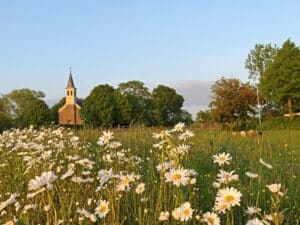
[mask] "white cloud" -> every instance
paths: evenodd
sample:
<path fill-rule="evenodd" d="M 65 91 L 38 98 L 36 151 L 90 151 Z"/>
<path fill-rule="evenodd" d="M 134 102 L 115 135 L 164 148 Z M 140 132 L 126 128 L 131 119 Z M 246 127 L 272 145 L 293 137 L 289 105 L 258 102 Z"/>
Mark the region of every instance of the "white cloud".
<path fill-rule="evenodd" d="M 176 89 L 177 92 L 183 96 L 185 100 L 184 104 L 184 108 L 194 115 L 200 110 L 203 109 L 207 109 L 209 103 L 211 99 L 211 91 L 210 87 L 213 85 L 214 81 L 189 80 L 182 80 L 178 81 L 175 81 L 171 83 L 170 84 L 171 87 Z"/>

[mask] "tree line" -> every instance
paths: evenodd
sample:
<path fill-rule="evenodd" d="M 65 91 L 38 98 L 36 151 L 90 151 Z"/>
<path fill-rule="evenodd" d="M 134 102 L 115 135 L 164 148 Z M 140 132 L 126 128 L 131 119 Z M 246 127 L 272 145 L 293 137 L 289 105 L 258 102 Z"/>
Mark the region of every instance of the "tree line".
<path fill-rule="evenodd" d="M 183 96 L 177 93 L 175 89 L 164 85 L 158 85 L 151 93 L 142 81 L 127 81 L 129 82 L 120 83 L 116 89 L 108 84 L 96 86 L 85 99 L 79 100 L 82 102 L 81 115 L 84 120 L 86 125 L 97 127 L 132 126 L 130 125 L 141 124 L 147 126 L 170 126 L 182 121 L 188 124 L 192 122 L 192 117 L 190 113 L 182 109 L 184 100 Z M 43 99 L 45 96 L 44 92 L 27 89 L 14 90 L 8 94 L 0 96 L 0 129 L 6 129 L 12 127 L 25 127 L 31 125 L 38 126 L 53 123 L 58 124 L 58 111 L 65 103 L 65 97 L 61 99 L 58 103 L 49 108 Z"/>
<path fill-rule="evenodd" d="M 285 112 L 292 116 L 294 112 L 300 111 L 300 48 L 289 39 L 280 47 L 270 44 L 256 44 L 245 59 L 245 67 L 249 72 L 249 82 L 243 82 L 236 78 L 227 78 L 223 77 L 215 82 L 211 87 L 212 93 L 209 109 L 197 112 L 196 121 L 208 123 L 234 124 L 241 129 L 252 123 L 256 126 L 257 122 L 269 117 L 282 116 Z M 81 115 L 87 125 L 98 127 L 128 126 L 136 124 L 142 124 L 148 126 L 169 126 L 181 121 L 192 124 L 192 118 L 191 114 L 182 109 L 184 98 L 174 89 L 164 85 L 158 85 L 151 93 L 142 81 L 129 81 L 120 84 L 115 88 L 109 85 L 97 85 L 83 101 Z M 58 109 L 65 104 L 65 97 L 49 109 L 44 100 L 45 94 L 40 91 L 26 89 L 14 90 L 8 94 L 0 96 L 0 130 L 6 129 L 10 127 L 23 127 L 31 125 L 37 126 L 53 122 L 58 124 Z"/>
<path fill-rule="evenodd" d="M 245 67 L 249 72 L 249 82 L 242 82 L 238 79 L 234 78 L 227 78 L 223 77 L 219 80 L 215 82 L 211 88 L 212 92 L 212 99 L 209 105 L 209 109 L 197 112 L 196 120 L 202 122 L 219 123 L 232 125 L 234 124 L 241 128 L 244 128 L 251 123 L 258 121 L 271 117 L 281 116 L 285 113 L 289 115 L 293 118 L 293 112 L 300 111 L 300 48 L 288 38 L 280 47 L 270 44 L 256 44 L 254 48 L 250 52 L 247 57 L 245 63 Z"/>

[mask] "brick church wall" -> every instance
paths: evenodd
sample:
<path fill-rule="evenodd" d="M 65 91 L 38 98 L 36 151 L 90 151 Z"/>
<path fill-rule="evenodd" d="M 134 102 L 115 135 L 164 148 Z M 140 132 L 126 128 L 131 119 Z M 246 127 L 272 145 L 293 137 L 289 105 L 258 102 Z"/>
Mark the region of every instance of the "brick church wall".
<path fill-rule="evenodd" d="M 80 108 L 78 106 L 74 105 L 65 105 L 59 112 L 59 124 L 69 124 L 73 125 L 74 123 L 74 115 L 76 112 L 76 124 L 82 124 L 83 122 L 82 118 L 80 116 Z"/>

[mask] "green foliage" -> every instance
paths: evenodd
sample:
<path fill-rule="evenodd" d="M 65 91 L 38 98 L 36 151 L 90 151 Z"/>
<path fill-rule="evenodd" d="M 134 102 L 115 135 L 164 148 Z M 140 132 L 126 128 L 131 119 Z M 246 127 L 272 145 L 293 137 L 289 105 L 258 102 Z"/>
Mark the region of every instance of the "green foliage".
<path fill-rule="evenodd" d="M 192 114 L 185 110 L 180 110 L 180 112 L 176 114 L 176 115 L 171 122 L 171 124 L 175 124 L 179 122 L 182 122 L 186 124 L 187 125 L 189 125 L 193 123 L 193 121 Z"/>
<path fill-rule="evenodd" d="M 64 96 L 63 98 L 61 98 L 59 102 L 54 105 L 50 108 L 51 120 L 51 122 L 55 122 L 53 123 L 57 124 L 59 123 L 59 116 L 58 112 L 61 107 L 65 105 L 66 99 Z"/>
<path fill-rule="evenodd" d="M 300 99 L 300 50 L 291 40 L 287 40 L 279 50 L 273 61 L 266 70 L 264 75 L 261 80 L 260 88 L 263 92 L 265 96 L 279 104 L 283 105 L 289 101 L 294 100 Z"/>
<path fill-rule="evenodd" d="M 118 106 L 122 114 L 123 120 L 121 124 L 125 125 L 134 124 L 149 124 L 149 102 L 150 94 L 147 87 L 145 87 L 143 82 L 139 81 L 127 81 L 129 82 L 119 84 L 116 90 L 116 95 L 118 102 Z"/>
<path fill-rule="evenodd" d="M 0 111 L 0 132 L 2 132 L 4 130 L 9 129 L 12 125 L 12 121 L 8 114 Z"/>
<path fill-rule="evenodd" d="M 99 85 L 94 88 L 84 102 L 81 111 L 81 115 L 83 116 L 85 123 L 95 126 L 111 127 L 117 124 L 118 118 L 118 110 L 116 101 L 115 96 L 115 91 L 113 87 L 106 84 L 107 85 Z"/>
<path fill-rule="evenodd" d="M 211 110 L 209 109 L 205 110 L 199 110 L 201 111 L 197 112 L 196 117 L 196 121 L 198 122 L 207 123 L 211 123 L 215 122 L 215 119 L 213 115 Z"/>
<path fill-rule="evenodd" d="M 273 61 L 275 56 L 276 56 L 278 49 L 275 45 L 274 47 L 270 44 L 265 45 L 261 44 L 256 44 L 254 49 L 251 50 L 245 62 L 245 68 L 248 69 L 250 76 L 249 74 L 249 79 L 256 80 L 258 80 L 263 77 L 264 74 L 266 69 Z"/>
<path fill-rule="evenodd" d="M 133 104 L 131 104 L 131 103 L 128 96 L 121 93 L 120 91 L 116 90 L 115 89 L 114 95 L 116 102 L 118 110 L 117 123 L 120 125 L 129 125 L 131 122 L 133 118 L 132 114 L 133 110 Z"/>
<path fill-rule="evenodd" d="M 151 101 L 153 109 L 152 110 L 153 115 L 154 119 L 156 125 L 172 125 L 176 123 L 180 120 L 181 108 L 183 106 L 184 98 L 180 95 L 176 93 L 175 89 L 163 85 L 159 85 L 153 90 L 152 95 Z"/>
<path fill-rule="evenodd" d="M 270 117 L 264 119 L 262 124 L 260 128 L 262 130 L 284 130 L 288 129 L 295 130 L 300 130 L 300 118 L 298 117 L 294 117 L 292 121 L 289 117 Z"/>
<path fill-rule="evenodd" d="M 39 99 L 35 99 L 31 101 L 26 106 L 24 110 L 23 119 L 23 125 L 26 126 L 32 125 L 35 126 L 39 126 L 45 124 L 49 124 L 50 120 L 50 111 L 47 105 L 43 100 Z"/>
<path fill-rule="evenodd" d="M 35 125 L 43 124 L 49 122 L 49 118 L 50 114 L 48 107 L 44 101 L 41 99 L 45 97 L 45 95 L 43 92 L 34 90 L 26 89 L 17 89 L 19 90 L 14 90 L 5 96 L 6 100 L 7 99 L 9 111 L 10 114 L 13 119 L 13 125 L 17 127 L 24 127 L 30 125 L 31 121 Z M 46 120 L 42 123 L 43 118 Z M 36 114 L 41 112 L 41 115 Z M 33 110 L 37 110 L 36 112 Z"/>
<path fill-rule="evenodd" d="M 9 103 L 7 98 L 4 97 L 6 96 L 1 96 L 0 99 L 0 132 L 11 127 L 12 125 L 12 119 L 9 113 Z"/>

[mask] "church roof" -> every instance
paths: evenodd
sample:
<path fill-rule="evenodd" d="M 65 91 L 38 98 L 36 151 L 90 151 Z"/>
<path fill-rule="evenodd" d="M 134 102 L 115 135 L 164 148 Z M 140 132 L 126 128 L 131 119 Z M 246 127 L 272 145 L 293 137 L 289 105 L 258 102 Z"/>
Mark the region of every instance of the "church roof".
<path fill-rule="evenodd" d="M 72 76 L 72 71 L 70 70 L 69 80 L 68 81 L 67 88 L 75 88 L 74 82 Z"/>

